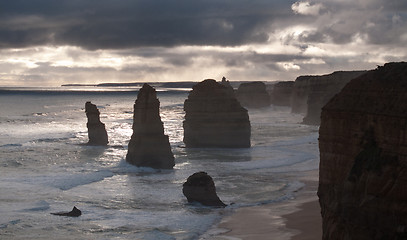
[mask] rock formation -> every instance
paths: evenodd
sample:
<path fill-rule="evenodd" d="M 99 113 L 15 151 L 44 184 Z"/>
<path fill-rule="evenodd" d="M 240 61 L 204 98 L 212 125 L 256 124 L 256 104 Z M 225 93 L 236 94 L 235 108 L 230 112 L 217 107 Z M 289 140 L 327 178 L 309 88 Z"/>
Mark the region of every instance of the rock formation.
<path fill-rule="evenodd" d="M 86 102 L 85 106 L 85 110 L 88 121 L 87 124 L 89 141 L 88 142 L 89 145 L 107 145 L 108 143 L 108 137 L 107 133 L 105 129 L 105 124 L 100 121 L 100 113 L 96 106 L 90 102 Z"/>
<path fill-rule="evenodd" d="M 291 97 L 294 85 L 294 81 L 283 81 L 275 84 L 274 85 L 272 90 L 270 94 L 270 98 L 271 104 L 278 106 L 291 106 Z"/>
<path fill-rule="evenodd" d="M 353 80 L 344 87 L 342 91 L 327 103 L 322 109 L 319 141 L 320 155 L 320 176 L 318 193 L 323 220 L 323 239 L 335 240 L 350 239 L 367 240 L 374 239 L 407 239 L 407 91 L 407 63 L 388 63 Z"/>
<path fill-rule="evenodd" d="M 77 217 L 81 216 L 82 212 L 77 208 L 76 207 L 75 205 L 72 210 L 73 211 L 68 212 L 64 212 L 50 213 L 53 215 L 62 216 Z"/>
<path fill-rule="evenodd" d="M 364 71 L 338 71 L 330 74 L 317 76 L 300 76 L 295 81 L 291 99 L 291 104 L 292 112 L 297 113 L 306 113 L 307 115 L 304 121 L 306 123 L 313 124 L 314 118 L 318 122 L 314 124 L 319 124 L 320 113 L 321 109 L 327 102 L 331 98 L 337 93 L 351 80 L 366 72 Z"/>
<path fill-rule="evenodd" d="M 258 82 L 254 82 L 242 83 L 238 88 L 236 94 L 236 96 L 238 100 L 241 104 L 242 106 L 250 108 L 258 108 L 270 106 L 270 97 L 267 91 L 266 90 L 266 85 L 262 82 L 256 81 Z"/>
<path fill-rule="evenodd" d="M 205 172 L 198 172 L 188 177 L 187 181 L 183 185 L 183 193 L 186 197 L 189 202 L 198 202 L 206 206 L 225 207 L 226 205 L 221 201 L 217 195 L 215 185 L 213 179 Z"/>
<path fill-rule="evenodd" d="M 126 161 L 137 166 L 149 167 L 159 169 L 172 169 L 175 164 L 168 137 L 164 132 L 163 124 L 159 114 L 159 109 L 160 103 L 157 98 L 155 89 L 145 83 L 138 93 L 137 99 L 134 105 L 133 133 L 128 146 L 128 152 L 126 157 Z"/>
<path fill-rule="evenodd" d="M 247 110 L 240 105 L 233 93 L 229 88 L 211 79 L 208 79 L 195 85 L 189 95 L 184 104 L 184 109 L 186 113 L 183 125 L 184 129 L 184 142 L 187 147 L 203 147 L 236 148 L 245 148 L 250 147 L 250 140 L 251 130 L 249 118 Z"/>

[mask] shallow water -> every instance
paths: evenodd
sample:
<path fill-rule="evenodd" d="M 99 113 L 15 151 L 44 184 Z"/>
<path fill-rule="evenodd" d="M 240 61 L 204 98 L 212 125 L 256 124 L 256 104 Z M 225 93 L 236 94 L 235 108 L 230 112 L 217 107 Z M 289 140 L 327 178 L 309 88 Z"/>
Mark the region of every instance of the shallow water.
<path fill-rule="evenodd" d="M 184 149 L 182 122 L 184 117 L 183 103 L 187 96 L 188 91 L 159 91 L 158 96 L 161 103 L 160 114 L 170 141 L 176 164 L 173 170 L 155 170 L 147 168 L 140 168 L 127 164 L 124 159 L 127 152 L 127 145 L 132 133 L 132 108 L 137 95 L 137 91 L 80 91 L 0 91 L 0 239 L 196 239 L 216 222 L 224 214 L 236 208 L 280 201 L 291 198 L 294 192 L 304 185 L 296 179 L 306 171 L 318 168 L 317 128 L 300 124 L 303 116 L 291 113 L 289 108 L 273 107 L 249 111 L 252 128 L 252 147 L 248 149 Z M 214 178 L 219 197 L 227 204 L 233 204 L 224 209 L 210 208 L 188 203 L 182 193 L 182 185 L 190 175 L 198 171 L 205 171 Z M 82 145 L 87 142 L 86 117 L 84 107 L 86 100 L 96 104 L 101 112 L 101 121 L 106 124 L 110 142 L 108 148 Z M 70 211 L 74 205 L 83 211 L 80 218 L 70 218 L 51 215 L 51 212 Z"/>

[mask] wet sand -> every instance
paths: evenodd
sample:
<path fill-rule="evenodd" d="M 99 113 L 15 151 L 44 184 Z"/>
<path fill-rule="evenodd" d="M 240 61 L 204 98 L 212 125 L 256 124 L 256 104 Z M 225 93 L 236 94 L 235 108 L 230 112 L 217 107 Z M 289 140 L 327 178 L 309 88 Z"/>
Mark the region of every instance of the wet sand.
<path fill-rule="evenodd" d="M 318 184 L 315 177 L 316 172 L 312 172 L 312 174 L 301 180 L 305 185 L 296 195 L 294 198 L 283 202 L 251 207 L 237 209 L 236 211 L 222 219 L 216 228 L 212 229 L 206 234 L 199 239 L 204 240 L 263 240 L 267 239 L 280 240 L 317 240 L 322 238 L 322 222 L 318 200 L 316 193 Z"/>

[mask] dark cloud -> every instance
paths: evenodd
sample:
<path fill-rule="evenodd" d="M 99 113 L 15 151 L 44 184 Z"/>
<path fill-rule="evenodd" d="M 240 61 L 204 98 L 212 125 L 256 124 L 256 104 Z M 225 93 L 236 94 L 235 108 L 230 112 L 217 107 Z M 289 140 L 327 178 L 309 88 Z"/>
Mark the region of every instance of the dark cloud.
<path fill-rule="evenodd" d="M 1 14 L 0 35 L 0 47 L 20 47 L 47 44 L 80 46 L 89 49 L 104 49 L 127 48 L 145 46 L 209 45 L 232 46 L 250 43 L 260 43 L 268 40 L 268 34 L 264 29 L 274 17 L 284 13 L 291 13 L 288 2 L 282 11 L 281 7 L 284 1 L 267 1 L 257 0 L 253 1 L 237 0 L 218 1 L 212 0 L 154 0 L 140 0 L 136 1 L 126 0 L 117 1 L 111 0 L 88 1 L 70 0 L 57 1 L 51 0 L 35 0 L 31 1 L 13 0 L 0 3 Z"/>

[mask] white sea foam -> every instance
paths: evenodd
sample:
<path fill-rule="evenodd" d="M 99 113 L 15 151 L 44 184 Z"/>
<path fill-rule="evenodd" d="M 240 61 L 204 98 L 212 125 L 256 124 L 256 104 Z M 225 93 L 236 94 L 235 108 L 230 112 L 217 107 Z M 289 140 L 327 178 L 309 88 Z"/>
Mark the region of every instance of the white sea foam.
<path fill-rule="evenodd" d="M 183 135 L 182 122 L 184 118 L 183 103 L 187 92 L 157 92 L 161 105 L 160 113 L 174 153 L 176 165 L 173 170 L 157 170 L 149 168 L 139 168 L 125 162 L 128 142 L 132 133 L 132 114 L 136 93 L 110 93 L 63 92 L 49 94 L 45 97 L 37 93 L 0 95 L 2 117 L 0 117 L 0 239 L 49 239 L 66 239 L 66 235 L 73 239 L 81 239 L 85 236 L 94 239 L 196 239 L 224 214 L 236 208 L 280 201 L 291 198 L 294 192 L 303 186 L 295 177 L 297 173 L 318 168 L 317 128 L 299 124 L 302 116 L 291 113 L 289 109 L 273 107 L 249 111 L 252 128 L 252 147 L 247 149 L 184 149 L 182 141 Z M 198 171 L 206 171 L 214 179 L 219 197 L 226 203 L 231 205 L 224 209 L 216 209 L 189 204 L 182 193 L 182 185 L 190 175 Z M 100 107 L 101 119 L 105 124 L 108 132 L 110 145 L 106 147 L 96 147 L 83 145 L 87 140 L 86 117 L 83 106 L 88 100 Z M 74 205 L 83 211 L 82 217 L 73 219 L 50 215 L 49 212 L 70 211 Z"/>

